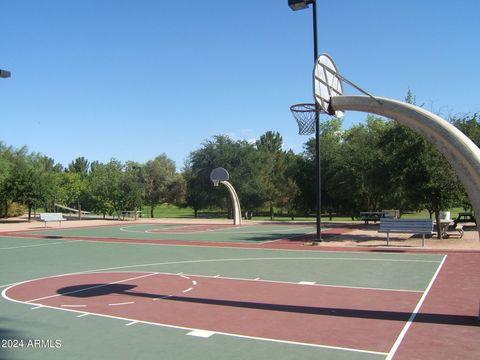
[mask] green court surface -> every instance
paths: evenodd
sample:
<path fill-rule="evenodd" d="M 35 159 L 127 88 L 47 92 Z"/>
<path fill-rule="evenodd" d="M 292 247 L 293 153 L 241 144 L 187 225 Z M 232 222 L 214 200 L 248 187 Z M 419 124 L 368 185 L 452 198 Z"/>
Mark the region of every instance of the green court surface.
<path fill-rule="evenodd" d="M 136 239 L 149 240 L 171 240 L 221 242 L 244 243 L 261 243 L 283 239 L 288 239 L 305 235 L 311 233 L 315 230 L 313 225 L 275 225 L 231 226 L 198 226 L 175 224 L 136 224 L 128 225 L 95 227 L 66 229 L 52 229 L 41 231 L 29 232 L 32 234 L 66 237 L 83 237 L 106 238 Z"/>
<path fill-rule="evenodd" d="M 252 279 L 282 283 L 299 283 L 304 282 L 350 288 L 397 290 L 422 293 L 427 289 L 443 259 L 443 255 L 427 254 L 396 254 L 388 253 L 297 251 L 224 247 L 180 246 L 161 244 L 142 244 L 76 240 L 63 240 L 55 238 L 0 237 L 0 291 L 6 291 L 10 285 L 28 280 L 65 274 L 116 271 L 143 271 L 173 274 L 178 273 L 221 278 Z M 306 346 L 301 344 L 216 334 L 207 338 L 187 336 L 187 330 L 137 322 L 132 326 L 125 320 L 112 318 L 48 308 L 35 308 L 30 304 L 11 302 L 3 296 L 0 300 L 0 339 L 5 340 L 23 340 L 34 339 L 58 341 L 62 346 L 42 348 L 2 348 L 0 354 L 1 359 L 205 359 L 340 359 L 347 360 L 386 359 L 386 354 L 320 346 Z M 129 225 L 121 228 L 114 227 L 50 230 L 44 233 L 56 236 L 126 237 L 133 239 L 158 239 L 159 234 L 170 240 L 174 235 L 200 241 L 211 236 L 218 241 L 251 241 L 245 233 L 236 233 L 229 229 L 211 231 L 206 234 L 150 233 L 151 225 Z M 273 234 L 265 233 L 262 239 L 278 239 L 280 230 L 272 227 Z M 290 228 L 285 233 L 292 236 L 304 233 L 310 229 Z"/>

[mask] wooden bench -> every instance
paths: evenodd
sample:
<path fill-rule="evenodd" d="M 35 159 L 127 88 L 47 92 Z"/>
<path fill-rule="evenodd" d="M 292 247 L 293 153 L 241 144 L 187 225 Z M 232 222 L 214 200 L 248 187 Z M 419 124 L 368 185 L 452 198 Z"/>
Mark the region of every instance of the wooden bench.
<path fill-rule="evenodd" d="M 47 222 L 53 221 L 57 221 L 59 222 L 59 226 L 61 226 L 61 221 L 66 221 L 67 219 L 63 217 L 63 214 L 61 213 L 40 213 L 40 220 L 45 222 L 45 227 L 47 226 Z"/>
<path fill-rule="evenodd" d="M 383 232 L 387 233 L 387 247 L 389 244 L 389 233 L 401 233 L 422 234 L 422 246 L 425 246 L 425 235 L 431 235 L 433 231 L 433 221 L 430 219 L 396 219 L 382 218 L 380 224 L 378 232 Z"/>

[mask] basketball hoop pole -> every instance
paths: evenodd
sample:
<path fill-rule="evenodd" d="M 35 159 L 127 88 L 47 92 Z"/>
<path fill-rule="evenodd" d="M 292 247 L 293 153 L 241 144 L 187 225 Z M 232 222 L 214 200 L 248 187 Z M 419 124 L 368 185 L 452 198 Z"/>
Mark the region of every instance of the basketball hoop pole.
<path fill-rule="evenodd" d="M 320 113 L 316 111 L 315 116 L 315 129 L 316 151 L 316 193 L 317 197 L 316 202 L 316 239 L 319 243 L 322 241 L 321 234 L 321 168 L 320 145 Z M 316 0 L 312 0 L 313 24 L 314 57 L 314 64 L 316 63 L 318 56 L 317 24 L 317 15 Z"/>
<path fill-rule="evenodd" d="M 316 171 L 316 241 L 320 242 L 322 241 L 321 234 L 321 169 L 320 146 L 320 112 L 315 112 L 315 138 L 316 144 L 315 149 L 316 157 L 315 155 Z M 316 63 L 318 56 L 317 24 L 317 13 L 316 0 L 288 0 L 289 7 L 294 11 L 305 9 L 312 3 L 313 25 L 314 58 L 314 64 Z M 315 97 L 314 100 L 316 102 Z"/>

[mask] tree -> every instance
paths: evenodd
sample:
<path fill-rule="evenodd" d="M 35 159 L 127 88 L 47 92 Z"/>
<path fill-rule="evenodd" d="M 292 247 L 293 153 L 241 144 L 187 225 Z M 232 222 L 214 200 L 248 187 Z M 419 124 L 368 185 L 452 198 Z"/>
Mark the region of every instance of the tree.
<path fill-rule="evenodd" d="M 143 207 L 143 201 L 145 193 L 143 182 L 143 166 L 135 162 L 130 161 L 125 164 L 120 183 L 120 191 L 121 195 L 119 203 L 119 207 L 125 210 L 132 210 L 136 211 Z"/>
<path fill-rule="evenodd" d="M 255 146 L 245 141 L 235 141 L 224 135 L 217 135 L 210 140 L 204 141 L 201 148 L 191 153 L 185 167 L 184 173 L 187 183 L 187 190 L 186 203 L 194 208 L 195 214 L 202 208 L 213 207 L 224 207 L 228 205 L 228 192 L 221 187 L 214 189 L 209 178 L 211 170 L 217 167 L 223 167 L 230 173 L 230 181 L 235 188 L 240 199 L 242 209 L 250 213 L 263 204 L 264 200 L 264 185 L 261 180 L 260 176 L 264 162 Z"/>
<path fill-rule="evenodd" d="M 54 165 L 53 160 L 39 154 L 32 154 L 28 155 L 26 148 L 22 148 L 16 153 L 14 166 L 12 170 L 9 182 L 9 190 L 14 199 L 24 204 L 28 207 L 28 220 L 31 221 L 32 210 L 37 207 L 42 206 L 48 207 L 50 202 L 54 199 L 57 183 L 53 175 L 53 171 L 59 171 L 60 167 Z"/>
<path fill-rule="evenodd" d="M 402 208 L 417 209 L 427 208 L 432 216 L 434 215 L 438 225 L 440 221 L 440 212 L 460 203 L 462 196 L 462 187 L 449 163 L 434 146 L 414 131 L 396 122 L 392 122 L 388 129 L 384 134 L 380 144 L 384 152 L 388 154 L 385 178 L 392 187 L 391 198 L 396 199 Z M 411 102 L 415 100 L 410 91 L 405 101 Z M 440 227 L 437 227 L 437 237 L 442 238 Z"/>
<path fill-rule="evenodd" d="M 123 165 L 119 161 L 112 159 L 109 163 L 103 164 L 96 162 L 92 163 L 90 181 L 91 192 L 93 203 L 93 210 L 104 215 L 109 214 L 111 215 L 121 209 L 122 199 L 122 195 L 121 186 Z"/>
<path fill-rule="evenodd" d="M 7 217 L 9 205 L 9 203 L 12 199 L 12 195 L 9 191 L 8 186 L 9 179 L 11 179 L 11 172 L 13 167 L 13 163 L 12 159 L 13 153 L 12 148 L 6 146 L 0 141 L 0 217 Z"/>
<path fill-rule="evenodd" d="M 289 183 L 285 177 L 285 154 L 282 150 L 283 138 L 278 132 L 266 131 L 255 144 L 263 159 L 263 164 L 260 176 L 263 182 L 265 191 L 265 199 L 269 206 L 270 220 L 274 220 L 274 206 L 281 206 L 283 203 L 285 193 L 287 190 L 287 184 L 293 185 L 293 180 Z"/>
<path fill-rule="evenodd" d="M 182 178 L 177 176 L 175 164 L 172 160 L 168 158 L 166 154 L 161 154 L 154 159 L 146 163 L 142 170 L 145 189 L 145 203 L 150 206 L 150 216 L 154 218 L 154 208 L 160 203 L 169 202 L 173 202 L 176 200 L 180 200 L 184 197 L 177 191 L 183 191 Z"/>
<path fill-rule="evenodd" d="M 67 171 L 72 173 L 76 173 L 80 174 L 84 177 L 88 176 L 90 166 L 89 162 L 86 158 L 82 157 L 78 157 L 68 165 Z"/>

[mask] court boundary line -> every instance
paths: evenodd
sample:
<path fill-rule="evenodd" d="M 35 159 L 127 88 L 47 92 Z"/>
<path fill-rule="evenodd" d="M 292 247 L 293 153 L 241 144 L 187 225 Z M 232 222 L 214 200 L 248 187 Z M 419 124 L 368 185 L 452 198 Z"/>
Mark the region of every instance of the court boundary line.
<path fill-rule="evenodd" d="M 30 281 L 24 281 L 3 290 L 1 294 L 3 298 L 13 302 L 25 305 L 36 305 L 35 309 L 40 308 L 46 308 L 56 310 L 78 313 L 83 316 L 90 315 L 126 321 L 131 325 L 138 323 L 163 327 L 192 331 L 198 330 L 205 331 L 210 331 L 208 330 L 188 327 L 161 323 L 152 322 L 124 317 L 84 311 L 61 307 L 36 303 L 34 301 L 44 300 L 45 299 L 65 295 L 63 294 L 57 294 L 45 297 L 34 299 L 27 301 L 22 301 L 11 298 L 5 294 L 12 287 L 29 282 Z M 258 337 L 217 331 L 213 331 L 214 334 L 222 335 L 237 338 L 241 338 L 262 341 L 273 342 L 292 345 L 313 347 L 333 350 L 354 352 L 371 354 L 376 355 L 387 355 L 388 353 L 369 350 L 334 346 L 328 345 L 299 342 L 262 337 Z M 151 272 L 141 276 L 128 279 L 121 280 L 114 282 L 84 289 L 78 290 L 72 292 L 79 292 L 108 285 L 145 277 L 156 275 L 156 272 Z M 51 277 L 39 278 L 42 279 L 47 279 Z M 55 278 L 60 276 L 51 276 Z"/>
<path fill-rule="evenodd" d="M 442 260 L 430 282 L 416 306 L 402 330 L 394 343 L 387 356 L 385 360 L 392 360 L 395 354 L 402 342 L 408 331 L 410 327 L 413 323 L 430 290 L 431 289 L 447 258 L 445 254 Z"/>
<path fill-rule="evenodd" d="M 25 245 L 10 247 L 4 247 L 0 248 L 0 252 L 2 250 L 8 250 L 17 249 L 34 247 L 47 246 L 63 244 L 75 243 L 77 242 L 84 241 L 79 239 L 78 240 L 62 241 L 51 242 L 49 243 L 37 244 Z M 23 239 L 35 239 L 33 238 L 20 238 Z"/>
<path fill-rule="evenodd" d="M 205 230 L 185 231 L 175 231 L 171 233 L 178 234 L 190 234 L 201 233 L 218 232 L 222 232 L 226 234 L 239 234 L 262 233 L 267 233 L 272 230 L 252 231 L 241 231 L 241 230 L 250 228 L 270 226 L 279 228 L 284 227 L 288 227 L 285 229 L 277 230 L 280 232 L 284 232 L 293 230 L 308 229 L 312 229 L 314 225 L 310 226 L 301 226 L 293 227 L 290 225 L 281 225 L 270 224 L 266 225 L 247 225 L 239 226 L 231 225 L 215 229 L 215 228 Z M 151 230 L 137 231 L 126 229 L 130 227 L 147 226 L 155 226 L 158 224 L 137 224 L 135 225 L 126 225 L 119 228 L 120 231 L 135 233 L 147 233 L 149 234 L 162 233 L 162 231 L 152 233 Z M 186 225 L 184 224 L 176 226 L 175 224 L 162 224 L 165 225 L 170 225 L 173 229 L 185 227 L 190 227 L 201 226 L 208 227 L 210 224 L 196 224 Z M 215 226 L 214 224 L 209 226 Z M 239 230 L 237 231 L 231 231 L 233 230 Z"/>
<path fill-rule="evenodd" d="M 355 248 L 347 247 L 341 250 L 337 246 L 334 251 L 330 247 L 304 248 L 278 248 L 258 247 L 254 245 L 265 245 L 265 243 L 256 243 L 250 242 L 246 243 L 224 242 L 218 242 L 171 240 L 151 240 L 152 242 L 135 242 L 135 240 L 144 240 L 140 239 L 128 239 L 108 237 L 94 237 L 90 238 L 85 236 L 69 236 L 65 237 L 61 237 L 63 241 L 68 241 L 77 240 L 86 243 L 104 243 L 113 244 L 162 246 L 185 247 L 202 247 L 224 249 L 261 250 L 291 252 L 303 252 L 310 251 L 334 253 L 343 253 L 364 254 L 374 252 L 370 249 L 364 248 L 353 250 Z M 385 246 L 379 246 L 378 249 L 383 250 L 387 250 L 390 254 L 399 255 L 427 256 L 442 255 L 449 253 L 464 252 L 448 249 L 426 249 L 422 247 L 413 247 L 406 249 L 404 253 L 400 254 L 395 253 L 396 247 L 389 247 Z M 0 238 L 42 239 L 46 239 L 46 237 L 33 234 L 29 234 L 29 231 L 16 231 L 0 233 Z M 269 241 L 271 243 L 281 241 L 281 239 Z M 244 246 L 245 245 L 253 245 L 252 247 Z M 115 226 L 113 225 L 104 225 L 107 226 Z M 161 242 L 153 242 L 154 241 L 163 241 Z M 440 259 L 435 262 L 440 262 Z"/>
<path fill-rule="evenodd" d="M 405 259 L 368 259 L 332 257 L 251 257 L 249 258 L 232 258 L 210 259 L 191 260 L 171 261 L 167 262 L 151 263 L 128 265 L 113 267 L 92 269 L 75 272 L 60 274 L 58 274 L 20 281 L 4 285 L 0 285 L 0 288 L 11 285 L 21 284 L 25 282 L 44 279 L 47 278 L 90 273 L 114 271 L 121 269 L 126 269 L 143 267 L 184 264 L 201 263 L 216 262 L 239 261 L 249 261 L 284 260 L 326 260 L 330 261 L 339 260 L 362 261 L 377 261 L 400 262 L 440 263 L 443 261 L 427 260 Z M 399 289 L 398 291 L 414 291 L 418 292 L 418 290 Z M 384 289 L 393 291 L 397 289 Z M 371 288 L 365 287 L 365 289 L 375 289 Z M 382 288 L 375 288 L 379 290 Z"/>
<path fill-rule="evenodd" d="M 116 245 L 136 245 L 159 246 L 186 247 L 193 247 L 225 249 L 235 249 L 248 250 L 294 252 L 308 252 L 312 250 L 319 253 L 362 254 L 368 254 L 373 252 L 362 250 L 350 251 L 351 248 L 346 247 L 345 250 L 331 250 L 328 248 L 319 248 L 315 249 L 309 248 L 302 249 L 280 248 L 239 247 L 231 246 L 209 245 L 205 245 L 198 242 L 190 241 L 194 244 L 187 244 L 188 240 L 181 244 L 175 243 L 178 240 L 161 240 L 164 241 L 169 241 L 169 243 L 151 243 L 145 242 L 137 243 L 133 241 L 138 239 L 124 239 L 101 237 L 96 237 L 91 239 L 86 237 L 78 236 L 76 237 L 62 237 L 63 241 L 89 243 L 104 243 Z M 391 251 L 390 254 L 400 256 L 407 256 L 411 255 L 420 257 L 423 256 L 435 256 L 444 255 L 445 252 L 449 252 L 449 250 L 445 249 L 422 251 L 422 248 L 411 248 L 415 251 L 420 250 L 420 252 L 407 252 L 400 254 Z M 43 237 L 31 236 L 24 234 L 25 236 L 17 236 L 12 234 L 6 235 L 0 235 L 0 238 L 41 239 L 47 239 Z M 409 260 L 397 259 L 387 259 L 388 261 L 437 262 L 440 264 L 441 260 L 417 260 L 413 259 Z M 217 243 L 215 244 L 226 244 L 231 245 L 235 243 Z M 382 249 L 392 250 L 386 247 L 379 247 Z M 256 245 L 252 243 L 248 243 L 245 245 Z M 111 241 L 104 241 L 103 239 Z"/>

